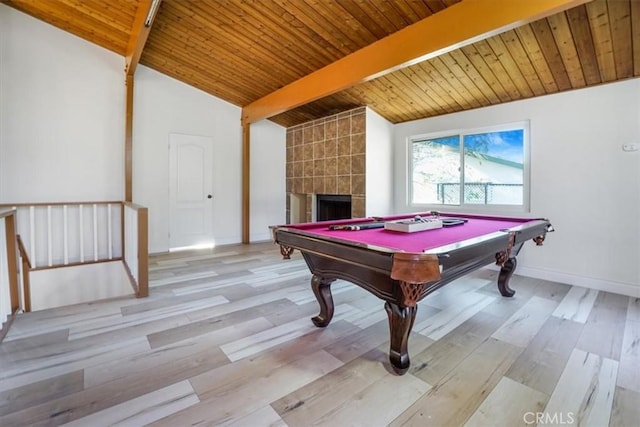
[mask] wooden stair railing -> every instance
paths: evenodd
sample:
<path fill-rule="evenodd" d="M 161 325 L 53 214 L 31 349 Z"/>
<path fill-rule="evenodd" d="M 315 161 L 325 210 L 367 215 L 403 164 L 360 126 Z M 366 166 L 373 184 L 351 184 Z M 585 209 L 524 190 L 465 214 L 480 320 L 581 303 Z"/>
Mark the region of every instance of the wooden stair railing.
<path fill-rule="evenodd" d="M 122 229 L 123 235 L 123 260 L 124 266 L 130 281 L 138 298 L 149 296 L 148 261 L 148 208 L 129 202 L 123 202 L 123 225 Z"/>
<path fill-rule="evenodd" d="M 31 297 L 30 272 L 106 262 L 121 261 L 137 298 L 149 295 L 148 266 L 148 208 L 130 202 L 114 201 L 90 201 L 85 202 L 6 203 L 0 204 L 1 213 L 9 214 L 13 230 L 13 237 L 7 240 L 7 245 L 11 244 L 15 255 L 15 271 L 18 278 L 18 252 L 22 260 L 23 311 L 27 312 L 32 310 Z M 16 292 L 15 310 L 18 310 L 20 286 L 16 278 Z"/>
<path fill-rule="evenodd" d="M 24 311 L 29 313 L 31 310 L 31 298 L 30 277 L 29 275 L 32 268 L 30 259 L 23 242 L 19 234 L 16 235 L 20 257 L 22 261 L 22 268 L 21 268 L 23 283 Z"/>
<path fill-rule="evenodd" d="M 15 210 L 8 210 L 4 211 L 0 211 L 0 219 L 2 219 L 5 227 L 4 234 L 5 238 L 3 242 L 0 242 L 6 249 L 6 264 L 7 277 L 0 277 L 0 284 L 4 285 L 8 285 L 9 301 L 9 307 L 4 306 L 3 300 L 3 308 L 0 312 L 4 313 L 0 322 L 0 341 L 1 343 L 8 331 L 20 308 L 19 297 L 18 270 L 18 258 L 16 246 L 16 227 Z M 4 264 L 4 260 L 0 260 L 0 264 Z M 4 318 L 7 313 L 6 322 Z M 5 311 L 8 307 L 9 312 Z"/>

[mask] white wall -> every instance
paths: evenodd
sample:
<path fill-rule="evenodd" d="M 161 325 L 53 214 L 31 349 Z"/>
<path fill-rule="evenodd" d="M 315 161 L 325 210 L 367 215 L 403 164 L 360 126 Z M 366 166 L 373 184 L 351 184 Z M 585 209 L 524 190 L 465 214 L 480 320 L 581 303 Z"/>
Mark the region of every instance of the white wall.
<path fill-rule="evenodd" d="M 365 212 L 366 216 L 381 216 L 393 214 L 393 132 L 394 128 L 393 124 L 382 117 L 369 108 L 366 108 L 366 189 Z"/>
<path fill-rule="evenodd" d="M 272 240 L 269 226 L 282 224 L 286 223 L 286 182 L 285 178 L 286 172 L 285 168 L 286 160 L 286 128 L 266 120 L 251 124 L 251 142 L 250 157 L 251 161 L 250 182 L 251 189 L 250 198 L 250 241 Z"/>
<path fill-rule="evenodd" d="M 0 202 L 29 202 L 107 200 L 122 200 L 124 196 L 124 128 L 125 106 L 124 58 L 1 4 L 0 5 Z M 214 236 L 217 244 L 241 242 L 241 204 L 242 150 L 240 108 L 140 65 L 137 69 L 134 88 L 133 177 L 133 200 L 149 208 L 149 246 L 151 252 L 168 251 L 168 135 L 172 132 L 213 137 Z M 269 122 L 252 126 L 254 160 L 252 166 L 253 198 L 251 239 L 261 240 L 265 238 L 264 224 L 283 223 L 285 209 L 284 152 L 285 142 L 284 129 Z"/>
<path fill-rule="evenodd" d="M 137 66 L 134 89 L 133 178 L 133 197 L 135 202 L 149 208 L 149 250 L 152 254 L 169 250 L 169 196 L 168 192 L 169 174 L 168 142 L 170 133 L 205 136 L 213 138 L 213 224 L 214 240 L 217 245 L 241 242 L 242 201 L 242 149 L 241 108 L 228 103 L 144 66 Z M 269 239 L 268 225 L 283 223 L 285 212 L 285 128 L 264 120 L 251 126 L 251 182 L 250 241 Z"/>
<path fill-rule="evenodd" d="M 640 152 L 622 152 L 622 143 L 640 142 L 640 78 L 627 81 L 521 101 L 397 125 L 395 136 L 395 207 L 398 212 L 414 211 L 406 202 L 407 187 L 406 139 L 411 135 L 455 129 L 480 127 L 530 119 L 531 145 L 531 215 L 549 218 L 556 229 L 540 249 L 527 244 L 518 258 L 520 273 L 578 285 L 640 296 Z"/>
<path fill-rule="evenodd" d="M 30 273 L 31 307 L 33 311 L 82 303 L 103 299 L 134 295 L 134 291 L 124 267 L 123 263 L 118 261 L 83 265 L 81 266 L 34 271 Z"/>
<path fill-rule="evenodd" d="M 149 252 L 163 252 L 169 249 L 168 235 L 169 231 L 169 167 L 168 146 L 170 133 L 205 136 L 213 138 L 213 194 L 214 198 L 213 217 L 213 229 L 216 245 L 241 242 L 241 171 L 242 154 L 240 117 L 241 109 L 146 67 L 140 65 L 136 71 L 134 88 L 133 177 L 133 201 L 149 208 Z"/>
<path fill-rule="evenodd" d="M 86 201 L 91 200 L 121 200 L 123 196 L 123 159 L 124 111 L 123 58 L 6 6 L 0 5 L 0 202 Z"/>

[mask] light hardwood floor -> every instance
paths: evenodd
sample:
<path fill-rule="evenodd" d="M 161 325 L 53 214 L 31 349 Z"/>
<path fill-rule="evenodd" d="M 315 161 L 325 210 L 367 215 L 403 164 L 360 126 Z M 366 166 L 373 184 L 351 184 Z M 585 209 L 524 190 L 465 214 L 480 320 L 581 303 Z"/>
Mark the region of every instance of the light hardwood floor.
<path fill-rule="evenodd" d="M 145 299 L 123 298 L 19 315 L 0 348 L 0 426 L 51 425 L 99 426 L 103 425 L 154 426 L 219 425 L 248 426 L 462 426 L 573 425 L 612 426 L 636 426 L 640 417 L 640 299 L 515 276 L 511 285 L 517 292 L 514 298 L 501 298 L 495 285 L 496 273 L 486 268 L 450 284 L 421 301 L 409 345 L 412 366 L 405 376 L 392 375 L 388 363 L 388 326 L 382 301 L 346 281 L 333 284 L 336 313 L 328 328 L 314 328 L 309 318 L 319 310 L 310 288 L 310 275 L 298 251 L 290 261 L 282 260 L 277 247 L 269 242 L 155 256 L 151 258 L 151 296 Z"/>

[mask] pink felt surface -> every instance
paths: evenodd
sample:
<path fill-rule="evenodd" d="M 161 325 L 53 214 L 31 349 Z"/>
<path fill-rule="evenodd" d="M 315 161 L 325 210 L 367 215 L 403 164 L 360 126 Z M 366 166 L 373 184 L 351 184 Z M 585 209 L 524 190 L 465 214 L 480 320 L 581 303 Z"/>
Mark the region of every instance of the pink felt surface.
<path fill-rule="evenodd" d="M 329 230 L 329 225 L 339 223 L 347 223 L 360 222 L 364 220 L 333 221 L 301 224 L 286 226 L 292 228 L 296 228 L 315 235 L 327 237 L 408 252 L 419 252 L 477 237 L 521 225 L 530 220 L 514 218 L 467 217 L 468 221 L 463 225 L 410 233 L 396 232 L 381 228 L 355 231 L 345 230 Z M 383 218 L 383 220 L 391 220 L 401 218 L 400 216 Z"/>

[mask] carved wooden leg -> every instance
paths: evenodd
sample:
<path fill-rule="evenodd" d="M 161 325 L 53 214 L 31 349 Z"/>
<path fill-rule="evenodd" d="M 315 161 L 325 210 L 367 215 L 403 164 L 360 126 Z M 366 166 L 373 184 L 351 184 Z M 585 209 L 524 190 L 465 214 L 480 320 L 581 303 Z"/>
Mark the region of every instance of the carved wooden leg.
<path fill-rule="evenodd" d="M 330 287 L 331 283 L 335 281 L 335 279 L 331 279 L 323 278 L 314 274 L 311 280 L 312 289 L 320 306 L 320 313 L 311 319 L 314 324 L 319 327 L 324 327 L 328 325 L 333 317 L 334 309 L 334 305 Z"/>
<path fill-rule="evenodd" d="M 280 245 L 280 252 L 283 257 L 283 259 L 290 259 L 290 257 L 292 253 L 294 250 L 294 248 L 282 245 Z"/>
<path fill-rule="evenodd" d="M 498 288 L 502 296 L 508 297 L 512 297 L 516 292 L 509 287 L 509 281 L 515 270 L 517 265 L 516 257 L 512 257 L 505 261 L 501 268 L 498 279 Z"/>
<path fill-rule="evenodd" d="M 402 307 L 390 302 L 386 302 L 385 305 L 389 320 L 390 332 L 390 362 L 393 369 L 398 375 L 402 375 L 406 373 L 410 365 L 410 361 L 408 351 L 408 340 L 415 318 L 417 310 L 417 306 L 407 307 Z"/>

